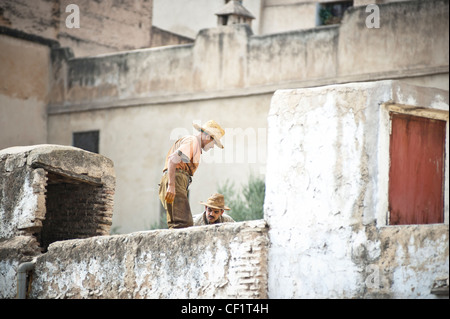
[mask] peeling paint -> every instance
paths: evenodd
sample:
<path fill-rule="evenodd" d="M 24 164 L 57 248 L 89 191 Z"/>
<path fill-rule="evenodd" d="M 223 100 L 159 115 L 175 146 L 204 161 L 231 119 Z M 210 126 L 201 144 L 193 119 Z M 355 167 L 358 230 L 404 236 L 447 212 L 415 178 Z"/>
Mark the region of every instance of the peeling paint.
<path fill-rule="evenodd" d="M 436 298 L 431 292 L 433 282 L 440 277 L 448 277 L 448 257 L 449 223 L 428 225 L 386 226 L 386 211 L 382 215 L 379 202 L 388 193 L 383 191 L 385 179 L 380 180 L 380 174 L 387 171 L 380 166 L 380 158 L 389 154 L 387 144 L 382 142 L 384 130 L 383 102 L 394 103 L 398 100 L 424 104 L 412 104 L 409 108 L 421 107 L 430 110 L 430 103 L 437 94 L 446 94 L 441 91 L 410 86 L 396 81 L 377 82 L 327 86 L 318 88 L 277 91 L 273 98 L 268 120 L 269 124 L 265 216 L 270 227 L 269 272 L 269 298 Z M 292 112 L 294 105 L 301 116 L 293 117 Z M 448 106 L 448 93 L 445 102 Z"/>

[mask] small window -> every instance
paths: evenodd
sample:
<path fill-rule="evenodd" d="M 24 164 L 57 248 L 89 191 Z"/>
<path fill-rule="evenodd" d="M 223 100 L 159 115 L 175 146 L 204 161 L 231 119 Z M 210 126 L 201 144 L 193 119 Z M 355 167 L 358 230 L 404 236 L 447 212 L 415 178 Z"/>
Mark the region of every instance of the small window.
<path fill-rule="evenodd" d="M 228 24 L 228 16 L 223 15 L 225 16 L 220 16 L 219 19 L 219 25 L 223 25 L 224 26 Z"/>
<path fill-rule="evenodd" d="M 84 132 L 77 132 L 73 133 L 73 146 L 80 148 L 84 150 L 89 151 L 95 153 L 99 153 L 99 131 L 88 131 Z"/>
<path fill-rule="evenodd" d="M 353 1 L 342 1 L 338 2 L 334 2 L 320 3 L 318 9 L 318 25 L 326 25 L 339 24 L 343 17 L 345 12 L 348 8 L 353 6 Z"/>
<path fill-rule="evenodd" d="M 444 218 L 445 148 L 446 126 L 445 121 L 403 114 L 391 113 L 390 158 L 389 181 L 389 225 L 444 223 Z"/>

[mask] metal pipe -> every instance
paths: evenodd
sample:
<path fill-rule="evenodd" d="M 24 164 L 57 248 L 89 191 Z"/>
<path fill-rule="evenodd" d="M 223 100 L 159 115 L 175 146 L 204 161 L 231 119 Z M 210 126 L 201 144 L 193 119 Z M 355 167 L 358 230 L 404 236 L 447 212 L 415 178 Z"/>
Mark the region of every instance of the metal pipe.
<path fill-rule="evenodd" d="M 26 262 L 19 265 L 17 272 L 17 299 L 26 299 L 27 287 L 27 272 L 33 270 L 35 265 L 35 261 L 31 261 L 33 262 Z"/>

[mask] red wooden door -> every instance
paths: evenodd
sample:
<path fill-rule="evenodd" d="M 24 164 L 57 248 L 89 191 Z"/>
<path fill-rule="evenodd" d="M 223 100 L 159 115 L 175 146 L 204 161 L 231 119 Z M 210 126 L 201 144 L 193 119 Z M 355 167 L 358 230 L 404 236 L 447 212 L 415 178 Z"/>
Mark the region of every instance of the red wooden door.
<path fill-rule="evenodd" d="M 437 120 L 402 114 L 391 113 L 392 128 L 390 140 L 389 202 L 390 220 L 390 225 L 444 223 L 444 175 L 446 122 Z"/>

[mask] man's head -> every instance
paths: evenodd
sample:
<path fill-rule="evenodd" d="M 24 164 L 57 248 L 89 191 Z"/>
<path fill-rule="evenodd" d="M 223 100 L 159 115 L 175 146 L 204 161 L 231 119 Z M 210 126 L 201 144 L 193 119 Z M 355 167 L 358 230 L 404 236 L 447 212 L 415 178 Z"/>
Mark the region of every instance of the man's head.
<path fill-rule="evenodd" d="M 222 215 L 225 209 L 226 210 L 230 210 L 230 208 L 226 206 L 225 205 L 224 200 L 224 196 L 221 194 L 216 193 L 211 196 L 206 202 L 200 202 L 200 203 L 205 205 L 205 213 L 209 223 L 211 224 L 216 222 Z"/>
<path fill-rule="evenodd" d="M 204 151 L 208 151 L 215 145 L 221 148 L 225 148 L 224 147 L 219 140 L 224 136 L 225 132 L 220 125 L 213 120 L 211 120 L 203 124 L 205 125 L 200 126 L 194 123 L 193 125 L 197 130 L 201 132 L 201 146 Z"/>
<path fill-rule="evenodd" d="M 214 138 L 204 132 L 201 132 L 201 147 L 204 151 L 208 151 L 213 148 L 215 144 L 214 142 Z"/>
<path fill-rule="evenodd" d="M 223 214 L 224 210 L 222 209 L 217 209 L 213 207 L 205 206 L 206 217 L 209 223 L 211 224 L 216 222 Z"/>

